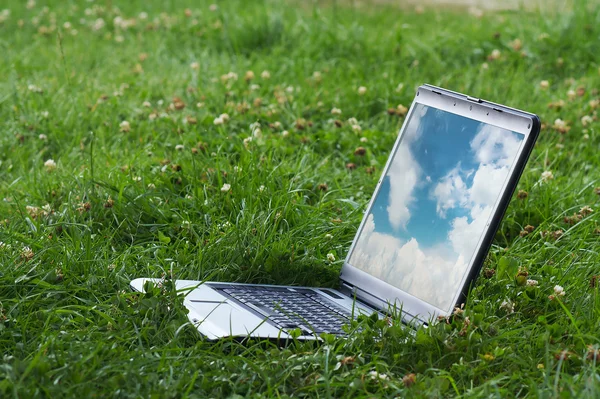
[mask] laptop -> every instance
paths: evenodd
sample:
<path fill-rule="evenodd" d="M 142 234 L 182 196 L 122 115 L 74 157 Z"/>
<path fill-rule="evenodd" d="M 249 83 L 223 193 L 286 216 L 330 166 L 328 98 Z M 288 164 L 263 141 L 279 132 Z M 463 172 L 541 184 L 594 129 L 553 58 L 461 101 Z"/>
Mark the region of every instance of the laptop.
<path fill-rule="evenodd" d="M 451 315 L 455 307 L 464 303 L 469 289 L 479 273 L 496 231 L 539 133 L 540 121 L 536 115 L 429 85 L 419 87 L 341 269 L 339 289 L 184 280 L 175 280 L 176 288 L 183 294 L 190 322 L 208 339 L 234 337 L 318 339 L 323 333 L 343 335 L 350 331 L 350 322 L 361 314 L 387 317 L 392 314 L 414 327 L 424 326 L 439 317 Z M 160 279 L 137 278 L 131 282 L 132 289 L 143 292 L 148 282 L 160 284 Z"/>

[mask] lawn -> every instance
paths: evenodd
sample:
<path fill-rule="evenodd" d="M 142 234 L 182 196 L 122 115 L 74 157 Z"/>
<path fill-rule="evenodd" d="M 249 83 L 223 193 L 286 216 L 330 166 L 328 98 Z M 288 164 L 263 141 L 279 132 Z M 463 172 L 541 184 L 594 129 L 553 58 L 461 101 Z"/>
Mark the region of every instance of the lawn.
<path fill-rule="evenodd" d="M 228 0 L 213 4 L 203 1 L 8 1 L 0 12 L 0 338 L 0 397 L 313 397 L 480 396 L 600 397 L 600 130 L 600 11 L 578 1 L 570 11 L 480 13 L 458 9 L 404 9 L 363 1 Z M 544 123 L 540 137 L 501 225 L 481 275 L 463 310 L 412 335 L 397 322 L 391 326 L 368 319 L 359 321 L 362 329 L 345 339 L 325 336 L 322 344 L 293 342 L 283 348 L 270 342 L 205 341 L 189 323 L 168 279 L 177 278 L 336 287 L 339 270 L 418 85 L 431 83 L 539 114 Z M 143 295 L 130 292 L 129 280 L 142 276 L 167 278 L 166 286 Z"/>

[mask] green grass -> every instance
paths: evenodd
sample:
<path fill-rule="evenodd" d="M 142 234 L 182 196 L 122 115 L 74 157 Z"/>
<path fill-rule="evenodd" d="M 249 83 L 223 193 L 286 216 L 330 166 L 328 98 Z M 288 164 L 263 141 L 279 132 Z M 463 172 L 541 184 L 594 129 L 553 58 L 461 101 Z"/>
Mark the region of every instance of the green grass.
<path fill-rule="evenodd" d="M 597 119 L 600 79 L 600 12 L 586 3 L 577 3 L 571 12 L 499 12 L 478 18 L 460 10 L 425 9 L 424 14 L 362 2 L 334 2 L 230 0 L 211 11 L 205 1 L 39 1 L 30 10 L 24 2 L 10 1 L 0 23 L 0 242 L 0 397 L 312 397 L 479 396 L 596 397 L 600 396 L 600 294 L 599 215 L 600 123 Z M 517 189 L 529 192 L 526 199 L 513 198 L 479 280 L 462 314 L 411 335 L 399 326 L 363 320 L 363 331 L 344 339 L 327 338 L 324 344 L 294 342 L 283 348 L 268 342 L 205 341 L 188 323 L 177 296 L 169 288 L 141 295 L 129 291 L 129 280 L 142 276 L 303 285 L 336 286 L 338 273 L 403 119 L 386 110 L 410 104 L 416 87 L 424 81 L 538 113 L 546 123 Z M 514 278 L 518 268 L 539 283 L 536 288 L 519 286 Z M 550 301 L 554 285 L 563 285 L 566 295 Z M 124 28 L 117 17 L 136 19 L 136 25 Z M 554 120 L 563 119 L 571 129 L 563 134 Z M 231 118 L 220 126 L 212 122 L 223 112 Z M 356 118 L 363 131 L 355 132 L 347 119 Z M 552 171 L 554 179 L 541 182 L 543 171 Z M 520 236 L 526 224 L 536 227 L 531 234 Z M 231 71 L 239 77 L 225 82 L 220 78 Z M 248 142 L 258 121 L 262 132 Z M 358 146 L 367 148 L 364 156 L 353 155 Z M 53 170 L 43 164 L 51 158 L 57 165 Z M 358 86 L 368 87 L 365 95 L 358 95 Z M 333 107 L 341 109 L 341 116 L 330 114 Z M 500 58 L 487 59 L 496 48 Z M 255 77 L 245 82 L 249 69 Z"/>

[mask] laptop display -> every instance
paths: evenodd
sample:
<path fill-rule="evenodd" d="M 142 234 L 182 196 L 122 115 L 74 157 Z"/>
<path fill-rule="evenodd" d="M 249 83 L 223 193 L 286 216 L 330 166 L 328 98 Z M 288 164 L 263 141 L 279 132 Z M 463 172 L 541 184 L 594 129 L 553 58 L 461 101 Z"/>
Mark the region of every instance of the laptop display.
<path fill-rule="evenodd" d="M 525 135 L 422 104 L 416 103 L 401 141 L 397 147 L 366 220 L 349 257 L 349 264 L 408 293 L 442 310 L 448 310 L 454 305 L 452 301 L 468 269 L 487 224 L 524 139 Z"/>

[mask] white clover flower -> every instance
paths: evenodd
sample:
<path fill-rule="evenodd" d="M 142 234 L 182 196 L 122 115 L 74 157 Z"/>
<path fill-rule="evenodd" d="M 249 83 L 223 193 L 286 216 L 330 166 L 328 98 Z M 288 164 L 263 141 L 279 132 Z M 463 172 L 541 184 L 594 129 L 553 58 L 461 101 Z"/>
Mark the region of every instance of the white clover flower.
<path fill-rule="evenodd" d="M 361 137 L 360 142 L 364 143 L 368 142 L 368 141 L 367 137 Z"/>
<path fill-rule="evenodd" d="M 121 132 L 129 132 L 131 129 L 130 123 L 128 121 L 124 120 L 119 124 Z"/>
<path fill-rule="evenodd" d="M 322 75 L 320 71 L 315 71 L 313 74 L 313 79 L 318 82 L 320 82 L 322 79 Z"/>
<path fill-rule="evenodd" d="M 270 79 L 271 75 L 269 71 L 268 70 L 264 70 L 261 74 L 261 78 L 266 80 L 269 79 Z"/>
<path fill-rule="evenodd" d="M 218 8 L 217 4 L 212 4 L 209 6 L 209 10 L 214 12 L 215 11 L 219 10 L 218 9 Z"/>
<path fill-rule="evenodd" d="M 357 125 L 352 125 L 352 130 L 356 132 L 360 132 L 362 131 L 362 127 L 361 129 L 360 125 L 356 124 Z"/>
<path fill-rule="evenodd" d="M 105 25 L 105 21 L 101 18 L 97 18 L 92 25 L 92 30 L 96 31 L 101 30 Z"/>
<path fill-rule="evenodd" d="M 245 147 L 249 147 L 248 146 L 252 141 L 253 140 L 252 136 L 250 136 L 245 138 L 244 137 L 243 143 Z"/>
<path fill-rule="evenodd" d="M 541 174 L 541 178 L 542 182 L 546 182 L 550 180 L 554 179 L 554 176 L 552 172 L 550 171 L 545 171 Z"/>
<path fill-rule="evenodd" d="M 41 114 L 42 117 L 46 119 L 49 117 L 49 112 L 47 111 L 42 111 Z"/>
<path fill-rule="evenodd" d="M 36 219 L 38 217 L 43 214 L 43 213 L 39 207 L 27 205 L 26 208 L 26 210 L 29 215 L 32 219 Z"/>
<path fill-rule="evenodd" d="M 214 119 L 213 124 L 216 125 L 222 125 L 224 122 L 223 118 L 219 117 L 218 117 Z"/>
<path fill-rule="evenodd" d="M 197 62 L 193 62 L 190 64 L 190 68 L 197 71 L 198 70 L 200 69 L 200 64 Z"/>
<path fill-rule="evenodd" d="M 580 215 L 584 216 L 584 217 L 589 215 L 593 212 L 593 208 L 590 208 L 592 207 L 586 205 L 581 208 L 579 212 L 580 214 Z"/>
<path fill-rule="evenodd" d="M 253 71 L 251 70 L 249 70 L 245 73 L 244 78 L 247 81 L 251 80 L 255 78 L 255 75 Z"/>
<path fill-rule="evenodd" d="M 146 20 L 148 18 L 148 14 L 145 12 L 143 11 L 138 14 L 138 18 L 142 20 Z"/>
<path fill-rule="evenodd" d="M 374 380 L 377 379 L 385 380 L 389 380 L 389 376 L 387 374 L 379 373 L 376 371 L 373 370 L 368 373 L 368 374 L 370 378 Z"/>
<path fill-rule="evenodd" d="M 43 134 L 41 134 L 38 136 L 39 140 L 46 141 L 47 139 L 47 135 Z"/>
<path fill-rule="evenodd" d="M 341 115 L 342 113 L 342 111 L 338 108 L 335 107 L 331 109 L 331 114 L 336 115 Z"/>
<path fill-rule="evenodd" d="M 0 23 L 2 23 L 8 20 L 9 17 L 11 12 L 9 9 L 5 9 L 0 12 Z"/>
<path fill-rule="evenodd" d="M 261 185 L 258 190 L 259 192 L 263 192 L 264 191 L 266 187 L 263 185 Z"/>
<path fill-rule="evenodd" d="M 333 253 L 329 253 L 325 256 L 327 256 L 328 261 L 333 262 L 336 260 L 335 255 Z"/>
<path fill-rule="evenodd" d="M 587 126 L 593 122 L 593 118 L 591 116 L 587 115 L 586 115 L 581 118 L 581 122 L 584 127 Z"/>
<path fill-rule="evenodd" d="M 496 49 L 494 49 L 490 54 L 488 57 L 489 60 L 497 60 L 501 57 L 501 53 L 500 50 Z"/>
<path fill-rule="evenodd" d="M 506 299 L 501 303 L 500 308 L 500 309 L 504 310 L 509 313 L 514 313 L 514 304 L 510 299 Z"/>
<path fill-rule="evenodd" d="M 226 183 L 221 187 L 221 192 L 226 192 L 230 191 L 231 187 L 231 185 Z"/>
<path fill-rule="evenodd" d="M 576 96 L 576 91 L 571 89 L 567 91 L 567 97 L 571 100 L 573 100 Z"/>
<path fill-rule="evenodd" d="M 145 107 L 151 107 L 151 103 L 148 101 L 144 101 L 142 105 Z"/>
<path fill-rule="evenodd" d="M 349 125 L 358 125 L 358 122 L 356 118 L 352 117 L 347 120 L 347 121 Z"/>
<path fill-rule="evenodd" d="M 289 135 L 290 134 L 289 131 L 285 130 L 281 132 L 282 136 L 282 137 L 287 138 Z"/>
<path fill-rule="evenodd" d="M 230 116 L 226 113 L 222 113 L 219 117 L 225 122 L 228 122 L 230 120 Z"/>
<path fill-rule="evenodd" d="M 563 287 L 559 285 L 555 285 L 554 287 L 554 291 L 555 295 L 560 296 L 564 296 L 565 294 L 564 288 Z"/>
<path fill-rule="evenodd" d="M 260 85 L 256 84 L 252 84 L 251 86 L 250 84 L 250 89 L 251 91 L 255 91 L 260 89 Z"/>
<path fill-rule="evenodd" d="M 360 86 L 358 89 L 358 94 L 361 95 L 362 95 L 366 94 L 367 90 L 368 89 L 364 86 Z"/>
<path fill-rule="evenodd" d="M 32 92 L 38 93 L 42 93 L 44 91 L 41 88 L 33 84 L 29 84 L 28 86 L 28 90 Z"/>
<path fill-rule="evenodd" d="M 44 165 L 47 171 L 49 172 L 54 171 L 57 167 L 57 166 L 56 162 L 52 159 L 49 159 L 45 161 Z"/>
<path fill-rule="evenodd" d="M 553 126 L 556 129 L 563 129 L 567 128 L 567 125 L 565 121 L 559 118 L 558 118 L 556 119 L 555 120 Z"/>
<path fill-rule="evenodd" d="M 23 259 L 28 261 L 32 259 L 34 255 L 34 253 L 29 246 L 24 246 L 22 250 L 20 255 Z"/>
<path fill-rule="evenodd" d="M 399 104 L 396 110 L 397 114 L 404 116 L 408 112 L 408 108 L 402 104 Z"/>
<path fill-rule="evenodd" d="M 225 83 L 225 82 L 232 81 L 236 81 L 238 80 L 238 76 L 237 73 L 231 72 L 231 71 L 221 76 L 221 81 Z"/>
<path fill-rule="evenodd" d="M 179 144 L 175 146 L 175 149 L 178 151 L 182 151 L 184 149 L 184 145 L 180 144 Z"/>
<path fill-rule="evenodd" d="M 538 281 L 533 279 L 528 279 L 526 282 L 526 286 L 533 287 L 537 286 L 538 285 Z"/>
<path fill-rule="evenodd" d="M 550 85 L 548 80 L 541 80 L 539 84 L 541 89 L 548 89 Z"/>

